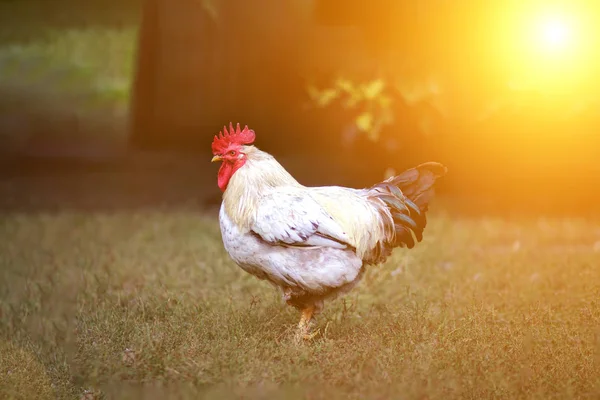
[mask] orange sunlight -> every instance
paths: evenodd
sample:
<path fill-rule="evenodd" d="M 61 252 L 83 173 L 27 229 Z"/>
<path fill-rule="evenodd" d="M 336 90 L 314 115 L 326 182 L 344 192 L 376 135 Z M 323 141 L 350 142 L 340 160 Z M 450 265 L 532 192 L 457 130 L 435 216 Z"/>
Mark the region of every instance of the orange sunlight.
<path fill-rule="evenodd" d="M 573 95 L 583 95 L 593 76 L 594 67 L 600 60 L 597 54 L 597 45 L 598 29 L 591 19 L 600 7 L 590 2 L 587 7 L 578 7 L 574 3 L 554 4 L 550 5 L 546 2 L 535 2 L 516 8 L 510 20 L 506 20 L 502 35 L 503 47 L 509 51 L 504 56 L 511 72 L 511 87 L 518 90 L 535 90 L 541 92 L 552 92 L 569 93 Z"/>

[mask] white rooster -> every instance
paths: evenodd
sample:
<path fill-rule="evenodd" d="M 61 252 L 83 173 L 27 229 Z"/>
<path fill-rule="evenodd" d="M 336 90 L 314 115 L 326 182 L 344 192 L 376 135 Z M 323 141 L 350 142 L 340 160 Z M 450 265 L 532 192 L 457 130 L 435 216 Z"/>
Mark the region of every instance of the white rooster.
<path fill-rule="evenodd" d="M 323 308 L 323 302 L 351 289 L 360 281 L 366 265 L 383 263 L 395 247 L 412 247 L 421 240 L 426 223 L 426 213 L 436 179 L 446 174 L 446 167 L 438 163 L 425 163 L 366 189 L 357 189 L 333 186 L 323 187 L 307 187 L 300 184 L 270 155 L 251 145 L 255 139 L 255 131 L 230 124 L 230 129 L 225 128 L 212 142 L 213 161 L 222 161 L 218 174 L 218 186 L 224 194 L 219 216 L 224 247 L 231 257 L 242 269 L 281 288 L 285 301 L 302 312 L 299 327 L 299 336 L 311 339 L 310 324 L 313 316 Z"/>

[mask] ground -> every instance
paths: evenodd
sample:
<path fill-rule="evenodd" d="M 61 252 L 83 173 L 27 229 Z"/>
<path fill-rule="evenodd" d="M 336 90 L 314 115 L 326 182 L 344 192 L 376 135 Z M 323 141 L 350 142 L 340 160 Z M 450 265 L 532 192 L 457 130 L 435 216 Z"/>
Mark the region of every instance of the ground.
<path fill-rule="evenodd" d="M 384 266 L 370 267 L 361 285 L 348 296 L 328 304 L 317 322 L 321 334 L 301 345 L 293 339 L 299 313 L 282 303 L 280 296 L 271 286 L 246 274 L 230 261 L 221 243 L 215 211 L 191 206 L 94 211 L 73 209 L 5 212 L 0 228 L 0 397 L 31 398 L 74 398 L 88 393 L 89 398 L 199 398 L 285 398 L 461 398 L 597 398 L 600 393 L 599 303 L 600 277 L 600 225 L 595 221 L 573 218 L 534 218 L 509 220 L 489 217 L 462 217 L 444 210 L 442 199 L 434 210 L 423 243 L 410 251 L 399 250 Z"/>

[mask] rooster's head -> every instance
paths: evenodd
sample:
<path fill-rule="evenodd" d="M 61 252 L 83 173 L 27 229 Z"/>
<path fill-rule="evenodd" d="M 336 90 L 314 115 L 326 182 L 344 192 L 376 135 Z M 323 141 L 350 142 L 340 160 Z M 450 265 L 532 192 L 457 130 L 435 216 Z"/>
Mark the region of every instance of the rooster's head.
<path fill-rule="evenodd" d="M 214 156 L 211 162 L 222 161 L 218 176 L 218 186 L 224 192 L 232 175 L 241 167 L 246 163 L 246 155 L 243 151 L 245 145 L 252 144 L 255 139 L 255 135 L 254 131 L 245 126 L 242 130 L 238 122 L 235 131 L 232 122 L 230 124 L 229 132 L 225 126 L 222 132 L 215 136 L 212 145 L 212 151 Z"/>

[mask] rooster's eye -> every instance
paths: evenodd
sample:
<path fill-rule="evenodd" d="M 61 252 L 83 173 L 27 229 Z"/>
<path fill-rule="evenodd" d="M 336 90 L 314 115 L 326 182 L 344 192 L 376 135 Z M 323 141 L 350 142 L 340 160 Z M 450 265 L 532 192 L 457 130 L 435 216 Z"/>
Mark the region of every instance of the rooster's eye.
<path fill-rule="evenodd" d="M 229 155 L 234 156 L 236 155 L 236 151 L 233 150 L 229 152 Z"/>

